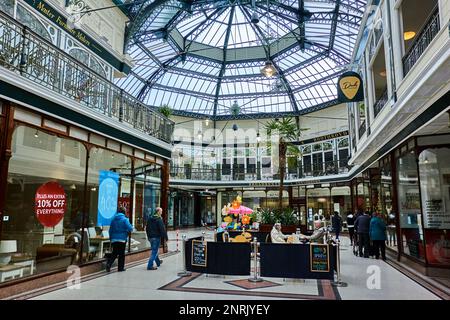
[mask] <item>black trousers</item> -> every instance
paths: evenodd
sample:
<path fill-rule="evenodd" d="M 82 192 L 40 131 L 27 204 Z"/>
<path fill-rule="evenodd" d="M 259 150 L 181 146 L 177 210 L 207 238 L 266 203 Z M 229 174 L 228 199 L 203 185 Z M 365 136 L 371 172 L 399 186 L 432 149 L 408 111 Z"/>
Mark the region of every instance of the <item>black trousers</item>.
<path fill-rule="evenodd" d="M 118 270 L 120 271 L 124 270 L 125 260 L 125 255 L 126 243 L 124 242 L 113 242 L 112 245 L 112 253 L 107 263 L 110 268 L 114 262 L 117 257 L 118 259 Z"/>
<path fill-rule="evenodd" d="M 369 256 L 369 250 L 370 242 L 370 238 L 368 233 L 358 233 L 359 245 L 359 255 L 368 258 Z"/>
<path fill-rule="evenodd" d="M 355 241 L 354 236 L 354 227 L 348 227 L 349 236 L 350 238 L 351 244 L 352 246 L 354 239 Z"/>
<path fill-rule="evenodd" d="M 374 240 L 371 242 L 373 242 L 375 253 L 376 258 L 378 259 L 380 255 L 380 250 L 381 252 L 381 256 L 384 261 L 386 258 L 385 251 L 386 245 L 385 240 Z"/>

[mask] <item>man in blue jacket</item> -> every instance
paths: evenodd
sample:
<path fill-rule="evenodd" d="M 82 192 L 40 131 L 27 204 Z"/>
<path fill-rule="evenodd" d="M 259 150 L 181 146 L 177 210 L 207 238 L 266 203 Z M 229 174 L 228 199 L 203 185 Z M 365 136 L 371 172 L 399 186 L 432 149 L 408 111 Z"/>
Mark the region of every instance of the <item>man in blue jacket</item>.
<path fill-rule="evenodd" d="M 125 263 L 125 252 L 126 244 L 129 234 L 133 229 L 128 217 L 126 217 L 124 208 L 119 208 L 111 223 L 109 231 L 110 239 L 112 247 L 112 253 L 110 257 L 107 262 L 106 269 L 107 272 L 110 272 L 110 269 L 116 258 L 118 257 L 118 272 L 125 271 L 124 267 Z"/>

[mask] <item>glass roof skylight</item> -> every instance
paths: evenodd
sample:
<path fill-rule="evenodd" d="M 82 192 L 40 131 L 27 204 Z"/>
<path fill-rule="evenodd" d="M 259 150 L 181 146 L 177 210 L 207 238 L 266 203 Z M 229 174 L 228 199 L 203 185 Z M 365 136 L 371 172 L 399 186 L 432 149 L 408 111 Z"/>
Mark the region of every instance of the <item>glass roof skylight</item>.
<path fill-rule="evenodd" d="M 274 113 L 305 113 L 334 104 L 337 97 L 336 88 L 337 79 L 351 58 L 367 1 L 335 0 L 273 0 L 255 1 L 254 8 L 251 1 L 221 1 L 199 0 L 169 1 L 153 0 L 130 9 L 131 21 L 129 37 L 126 44 L 135 65 L 129 77 L 118 80 L 118 84 L 126 91 L 148 104 L 157 107 L 166 103 L 179 114 L 194 115 L 202 117 L 225 117 L 230 114 L 231 105 L 236 101 L 241 108 L 241 116 Z M 272 61 L 278 74 L 271 78 L 265 78 L 260 71 L 267 60 Z M 260 21 L 256 24 L 251 22 L 252 15 L 256 12 Z"/>

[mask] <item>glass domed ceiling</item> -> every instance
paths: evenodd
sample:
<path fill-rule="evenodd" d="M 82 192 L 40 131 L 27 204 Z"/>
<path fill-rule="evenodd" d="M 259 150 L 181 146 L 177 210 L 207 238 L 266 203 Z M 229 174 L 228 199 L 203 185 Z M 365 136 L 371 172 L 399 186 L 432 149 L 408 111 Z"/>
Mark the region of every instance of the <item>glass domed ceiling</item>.
<path fill-rule="evenodd" d="M 135 64 L 130 76 L 116 81 L 123 89 L 149 105 L 154 106 L 169 105 L 176 114 L 220 119 L 229 116 L 238 104 L 240 115 L 263 116 L 269 114 L 302 114 L 336 104 L 337 93 L 336 88 L 337 79 L 351 59 L 367 1 L 343 0 L 217 1 L 201 0 L 169 1 L 156 0 L 144 2 L 140 1 L 130 2 L 130 23 L 126 47 Z M 277 71 L 275 76 L 268 78 L 260 73 L 267 60 L 272 62 Z M 259 23 L 251 23 L 256 13 Z"/>

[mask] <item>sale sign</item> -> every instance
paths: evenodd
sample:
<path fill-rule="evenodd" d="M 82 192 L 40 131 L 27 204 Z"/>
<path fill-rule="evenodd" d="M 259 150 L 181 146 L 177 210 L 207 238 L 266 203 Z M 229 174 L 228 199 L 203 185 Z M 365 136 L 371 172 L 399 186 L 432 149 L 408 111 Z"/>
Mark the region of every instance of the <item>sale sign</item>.
<path fill-rule="evenodd" d="M 38 188 L 36 192 L 35 199 L 35 213 L 37 218 L 42 225 L 46 227 L 53 227 L 57 225 L 63 218 L 66 210 L 66 195 L 63 187 L 56 182 L 48 182 Z"/>

